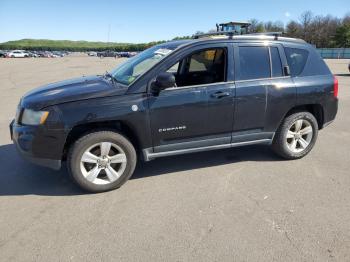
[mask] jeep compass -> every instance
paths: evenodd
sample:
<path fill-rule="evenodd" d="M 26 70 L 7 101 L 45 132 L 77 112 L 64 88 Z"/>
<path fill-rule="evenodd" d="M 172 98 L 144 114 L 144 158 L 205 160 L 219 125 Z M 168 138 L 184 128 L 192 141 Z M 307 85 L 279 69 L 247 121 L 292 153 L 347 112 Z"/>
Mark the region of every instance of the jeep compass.
<path fill-rule="evenodd" d="M 21 155 L 34 163 L 59 170 L 63 161 L 67 161 L 67 168 L 73 179 L 80 187 L 91 192 L 100 192 L 118 188 L 130 178 L 138 160 L 148 161 L 156 158 L 188 153 L 256 144 L 267 144 L 281 157 L 290 160 L 302 158 L 310 152 L 315 144 L 319 130 L 325 127 L 335 119 L 338 103 L 338 82 L 314 48 L 302 40 L 275 36 L 253 35 L 229 36 L 225 35 L 188 40 L 167 42 L 147 49 L 106 74 L 79 78 L 51 84 L 32 90 L 21 98 L 15 118 L 10 125 L 11 137 Z"/>

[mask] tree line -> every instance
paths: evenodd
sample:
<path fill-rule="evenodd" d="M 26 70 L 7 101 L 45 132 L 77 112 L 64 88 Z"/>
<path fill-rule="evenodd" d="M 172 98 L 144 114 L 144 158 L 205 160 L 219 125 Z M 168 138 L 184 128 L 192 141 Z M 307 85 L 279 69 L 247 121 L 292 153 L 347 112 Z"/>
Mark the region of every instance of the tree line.
<path fill-rule="evenodd" d="M 285 25 L 279 21 L 271 21 L 263 22 L 256 19 L 251 19 L 250 33 L 277 32 L 283 32 L 286 36 L 303 39 L 309 43 L 314 45 L 319 48 L 350 47 L 350 12 L 342 18 L 339 18 L 329 15 L 324 16 L 320 15 L 314 15 L 311 11 L 307 11 L 302 14 L 298 20 L 291 20 Z M 30 50 L 43 50 L 52 51 L 56 50 L 77 51 L 102 51 L 106 50 L 123 51 L 141 51 L 155 45 L 167 41 L 160 41 L 136 44 L 132 43 L 117 43 L 97 42 L 79 41 L 57 40 L 47 40 L 23 39 L 21 40 L 5 42 L 0 44 L 0 49 L 5 50 L 21 49 Z M 176 37 L 172 40 L 187 39 L 191 38 L 196 34 L 204 32 L 197 31 L 193 36 L 184 36 Z M 217 31 L 214 28 L 207 32 Z"/>
<path fill-rule="evenodd" d="M 125 51 L 141 51 L 160 43 L 164 42 L 166 41 L 161 41 L 145 43 L 136 44 L 132 43 L 123 43 L 101 42 L 78 41 L 62 40 L 33 39 L 21 39 L 23 40 L 10 41 L 0 44 L 0 50 L 14 50 L 16 49 L 34 51 L 73 51 L 77 52 L 90 51 L 104 51 L 109 50 L 122 52 Z"/>
<path fill-rule="evenodd" d="M 350 48 L 350 13 L 346 14 L 343 18 L 339 18 L 329 15 L 324 16 L 320 15 L 314 15 L 311 11 L 307 11 L 302 13 L 298 20 L 291 20 L 285 25 L 280 21 L 271 21 L 263 22 L 256 19 L 250 19 L 249 21 L 251 24 L 249 28 L 250 33 L 278 32 L 282 32 L 284 36 L 296 38 L 300 38 L 317 47 L 318 48 L 334 48 L 338 47 L 345 48 Z M 197 31 L 192 37 L 197 34 L 216 32 L 216 29 L 212 29 L 206 32 Z M 176 37 L 175 39 L 183 39 L 192 38 L 189 36 L 184 36 L 180 37 Z"/>
<path fill-rule="evenodd" d="M 274 22 L 270 21 L 266 22 L 261 22 L 255 19 L 250 20 L 251 24 L 250 31 L 254 33 L 269 32 L 284 32 L 287 37 L 300 38 L 314 45 L 318 48 L 350 47 L 350 13 L 341 18 L 339 18 L 329 15 L 324 16 L 320 15 L 314 15 L 311 11 L 307 11 L 302 14 L 298 20 L 292 20 L 285 25 L 281 22 L 278 21 Z"/>

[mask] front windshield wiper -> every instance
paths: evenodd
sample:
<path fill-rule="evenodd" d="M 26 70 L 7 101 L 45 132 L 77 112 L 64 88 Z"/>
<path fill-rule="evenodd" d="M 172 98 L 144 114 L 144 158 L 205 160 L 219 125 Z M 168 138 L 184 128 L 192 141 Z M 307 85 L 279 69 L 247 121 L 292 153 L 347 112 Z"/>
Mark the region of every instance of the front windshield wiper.
<path fill-rule="evenodd" d="M 106 72 L 104 76 L 107 77 L 111 78 L 112 82 L 116 84 L 119 84 L 117 80 L 116 80 L 112 74 L 107 71 Z"/>

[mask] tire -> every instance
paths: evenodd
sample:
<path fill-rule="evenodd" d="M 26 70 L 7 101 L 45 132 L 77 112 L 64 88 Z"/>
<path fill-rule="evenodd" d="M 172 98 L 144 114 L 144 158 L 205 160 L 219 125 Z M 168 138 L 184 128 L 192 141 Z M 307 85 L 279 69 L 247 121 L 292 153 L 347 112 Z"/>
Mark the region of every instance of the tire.
<path fill-rule="evenodd" d="M 311 113 L 307 112 L 300 112 L 290 115 L 285 118 L 275 134 L 272 144 L 272 148 L 275 153 L 284 158 L 290 160 L 299 159 L 307 155 L 311 151 L 315 144 L 317 139 L 318 133 L 318 124 L 316 119 Z"/>
<path fill-rule="evenodd" d="M 135 149 L 128 139 L 118 133 L 111 131 L 97 131 L 88 134 L 82 137 L 75 142 L 69 151 L 67 159 L 67 166 L 70 174 L 75 183 L 83 189 L 87 191 L 96 193 L 112 190 L 120 187 L 129 179 L 134 172 L 137 160 Z M 108 149 L 108 144 L 110 144 L 110 149 Z"/>

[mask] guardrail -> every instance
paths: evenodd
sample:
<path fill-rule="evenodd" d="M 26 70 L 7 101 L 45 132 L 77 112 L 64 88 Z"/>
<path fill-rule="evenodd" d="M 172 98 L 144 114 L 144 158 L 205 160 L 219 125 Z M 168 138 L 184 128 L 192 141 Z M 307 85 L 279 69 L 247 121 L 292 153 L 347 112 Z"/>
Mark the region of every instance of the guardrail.
<path fill-rule="evenodd" d="M 317 49 L 320 54 L 322 58 L 327 59 L 350 59 L 350 48 L 319 48 Z"/>

